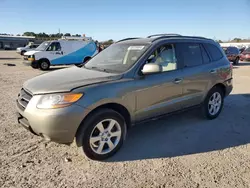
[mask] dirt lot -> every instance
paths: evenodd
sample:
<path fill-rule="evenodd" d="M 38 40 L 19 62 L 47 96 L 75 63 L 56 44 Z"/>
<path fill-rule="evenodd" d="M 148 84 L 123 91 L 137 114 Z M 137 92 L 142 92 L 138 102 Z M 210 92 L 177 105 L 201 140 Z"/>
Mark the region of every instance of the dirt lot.
<path fill-rule="evenodd" d="M 74 145 L 70 146 L 61 145 L 54 143 L 47 143 L 40 138 L 33 135 L 17 124 L 15 113 L 15 99 L 24 81 L 43 72 L 22 65 L 20 56 L 12 52 L 0 51 L 0 187 L 37 187 L 130 187 L 207 187 L 217 188 L 227 187 L 250 187 L 250 86 L 250 63 L 242 63 L 234 69 L 234 89 L 231 95 L 226 99 L 224 110 L 218 119 L 212 121 L 204 120 L 198 114 L 198 110 L 173 116 L 145 124 L 138 125 L 129 131 L 128 138 L 122 149 L 112 158 L 104 162 L 89 161 L 85 156 L 80 154 L 78 149 Z M 8 66 L 4 63 L 16 64 L 16 66 Z"/>

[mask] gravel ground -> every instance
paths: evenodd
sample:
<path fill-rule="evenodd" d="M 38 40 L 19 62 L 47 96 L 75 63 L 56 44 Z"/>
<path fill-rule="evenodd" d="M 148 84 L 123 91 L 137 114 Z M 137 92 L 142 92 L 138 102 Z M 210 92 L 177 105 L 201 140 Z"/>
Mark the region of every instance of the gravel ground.
<path fill-rule="evenodd" d="M 216 120 L 209 121 L 201 118 L 198 110 L 176 115 L 134 127 L 129 131 L 127 140 L 122 149 L 112 158 L 104 162 L 91 161 L 81 154 L 74 144 L 70 146 L 61 145 L 44 141 L 38 137 L 33 135 L 17 124 L 15 113 L 15 99 L 24 81 L 43 72 L 22 65 L 20 56 L 10 51 L 0 51 L 0 187 L 37 187 L 127 187 L 131 188 L 136 187 L 216 187 L 220 188 L 237 187 L 250 187 L 250 78 L 250 63 L 242 63 L 234 69 L 234 89 L 232 93 L 226 100 L 223 112 Z M 8 66 L 4 63 L 16 64 L 16 66 Z"/>

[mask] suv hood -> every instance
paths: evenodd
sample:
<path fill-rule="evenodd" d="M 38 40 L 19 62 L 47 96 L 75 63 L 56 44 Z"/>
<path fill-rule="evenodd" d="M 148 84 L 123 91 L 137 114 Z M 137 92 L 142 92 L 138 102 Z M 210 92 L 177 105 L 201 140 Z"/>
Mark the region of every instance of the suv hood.
<path fill-rule="evenodd" d="M 47 93 L 64 92 L 68 92 L 78 87 L 104 82 L 121 79 L 122 75 L 118 74 L 102 72 L 94 70 L 90 70 L 83 68 L 74 67 L 72 68 L 67 68 L 60 70 L 55 71 L 48 73 L 46 73 L 31 79 L 25 82 L 23 86 L 24 88 L 33 94 L 43 94 Z"/>

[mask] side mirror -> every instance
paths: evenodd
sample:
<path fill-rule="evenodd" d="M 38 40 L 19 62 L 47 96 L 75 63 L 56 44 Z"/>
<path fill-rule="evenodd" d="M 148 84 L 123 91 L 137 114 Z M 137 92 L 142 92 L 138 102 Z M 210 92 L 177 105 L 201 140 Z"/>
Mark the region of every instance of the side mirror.
<path fill-rule="evenodd" d="M 157 64 L 151 63 L 147 63 L 149 64 L 145 64 L 143 67 L 142 72 L 144 75 L 157 73 L 162 72 L 162 66 Z"/>

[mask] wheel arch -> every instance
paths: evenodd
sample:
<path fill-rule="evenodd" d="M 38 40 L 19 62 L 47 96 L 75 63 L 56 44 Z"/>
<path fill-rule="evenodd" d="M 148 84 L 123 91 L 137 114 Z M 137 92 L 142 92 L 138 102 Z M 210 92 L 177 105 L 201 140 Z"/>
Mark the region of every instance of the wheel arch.
<path fill-rule="evenodd" d="M 51 63 L 48 58 L 41 58 L 38 60 L 38 64 L 39 63 L 43 61 L 44 61 L 48 62 L 51 66 Z"/>
<path fill-rule="evenodd" d="M 93 57 L 89 56 L 86 56 L 85 58 L 84 56 L 83 63 L 85 63 Z"/>
<path fill-rule="evenodd" d="M 209 92 L 210 91 L 214 88 L 217 87 L 221 88 L 223 92 L 225 98 L 226 92 L 226 86 L 222 83 L 218 83 L 216 84 L 211 88 L 207 91 L 206 95 L 205 95 L 203 100 L 205 100 L 205 99 L 207 96 Z"/>
<path fill-rule="evenodd" d="M 103 104 L 97 107 L 92 110 L 86 115 L 77 129 L 75 136 L 76 138 L 79 133 L 80 135 L 80 132 L 84 131 L 84 122 L 92 115 L 98 111 L 102 109 L 109 109 L 113 110 L 117 112 L 123 116 L 126 123 L 127 128 L 131 127 L 131 116 L 127 108 L 124 106 L 118 103 L 105 103 L 107 104 Z M 77 145 L 79 144 L 77 141 Z"/>

